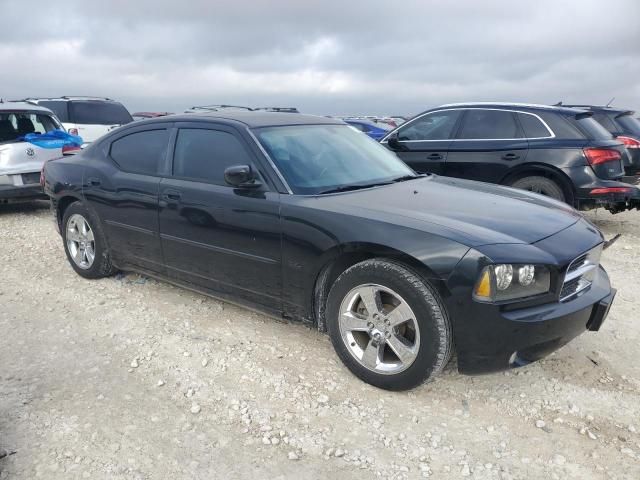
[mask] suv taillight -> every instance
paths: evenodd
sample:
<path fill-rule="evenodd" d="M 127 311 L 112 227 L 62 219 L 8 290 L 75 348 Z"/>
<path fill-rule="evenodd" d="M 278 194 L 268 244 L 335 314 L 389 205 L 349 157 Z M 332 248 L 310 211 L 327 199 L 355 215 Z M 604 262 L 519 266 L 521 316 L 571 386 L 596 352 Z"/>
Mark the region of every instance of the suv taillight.
<path fill-rule="evenodd" d="M 620 161 L 622 157 L 618 151 L 612 149 L 604 148 L 592 147 L 584 148 L 583 150 L 588 162 L 592 166 L 594 166 L 613 161 Z"/>
<path fill-rule="evenodd" d="M 68 133 L 72 135 L 76 135 L 76 137 L 79 133 L 77 128 L 70 128 L 69 130 L 68 128 Z"/>
<path fill-rule="evenodd" d="M 62 154 L 64 155 L 68 155 L 76 153 L 78 153 L 81 149 L 82 148 L 76 145 L 63 145 L 62 150 Z"/>
<path fill-rule="evenodd" d="M 618 135 L 617 140 L 619 140 L 624 144 L 626 148 L 631 149 L 640 149 L 640 141 L 637 140 L 633 138 L 626 136 L 619 136 Z"/>

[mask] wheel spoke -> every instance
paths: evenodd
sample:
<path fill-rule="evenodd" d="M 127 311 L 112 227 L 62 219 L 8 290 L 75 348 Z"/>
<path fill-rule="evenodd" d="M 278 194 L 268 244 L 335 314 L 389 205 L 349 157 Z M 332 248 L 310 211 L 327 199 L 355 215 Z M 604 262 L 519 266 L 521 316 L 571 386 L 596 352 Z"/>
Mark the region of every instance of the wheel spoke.
<path fill-rule="evenodd" d="M 370 339 L 368 344 L 363 353 L 361 361 L 366 366 L 372 369 L 376 368 L 380 360 L 381 350 L 381 344 L 379 344 L 372 339 Z"/>
<path fill-rule="evenodd" d="M 93 242 L 94 240 L 94 236 L 92 231 L 89 227 L 86 234 L 86 241 L 89 242 Z"/>
<path fill-rule="evenodd" d="M 393 309 L 387 316 L 387 318 L 390 322 L 390 327 L 396 327 L 408 321 L 413 319 L 413 313 L 409 307 L 405 303 L 401 303 Z"/>
<path fill-rule="evenodd" d="M 342 328 L 347 331 L 368 331 L 367 320 L 361 318 L 357 316 L 352 312 L 347 311 L 342 314 L 340 319 Z"/>
<path fill-rule="evenodd" d="M 375 313 L 379 313 L 381 309 L 381 305 L 379 291 L 374 287 L 370 286 L 366 286 L 359 289 L 358 293 L 369 315 L 373 315 Z"/>
<path fill-rule="evenodd" d="M 92 264 L 95 257 L 95 253 L 92 247 L 86 247 L 84 251 L 88 264 L 90 265 Z"/>
<path fill-rule="evenodd" d="M 80 236 L 77 230 L 73 229 L 74 230 L 68 230 L 67 233 L 67 239 L 75 242 L 79 242 L 80 240 Z"/>
<path fill-rule="evenodd" d="M 415 358 L 415 354 L 412 348 L 405 343 L 403 339 L 393 333 L 386 341 L 389 346 L 397 356 L 402 363 L 410 362 Z"/>
<path fill-rule="evenodd" d="M 82 249 L 78 247 L 78 248 L 75 249 L 75 252 L 73 252 L 73 257 L 77 264 L 79 264 L 83 262 L 83 259 L 84 255 Z"/>

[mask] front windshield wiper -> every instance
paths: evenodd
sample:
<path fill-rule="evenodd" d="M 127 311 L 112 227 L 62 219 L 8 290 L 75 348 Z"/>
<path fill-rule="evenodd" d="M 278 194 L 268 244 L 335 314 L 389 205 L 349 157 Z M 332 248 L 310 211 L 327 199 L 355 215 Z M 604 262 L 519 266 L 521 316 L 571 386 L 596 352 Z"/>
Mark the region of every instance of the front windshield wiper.
<path fill-rule="evenodd" d="M 368 188 L 377 186 L 388 185 L 393 182 L 385 182 L 365 184 L 359 184 L 347 185 L 330 189 L 324 190 L 317 193 L 320 194 L 324 194 L 344 192 L 349 191 Z"/>
<path fill-rule="evenodd" d="M 365 184 L 359 184 L 347 185 L 326 190 L 318 192 L 318 194 L 323 194 L 336 193 L 368 188 L 379 186 L 389 185 L 395 183 L 401 182 L 424 177 L 427 175 L 421 174 L 414 175 L 406 175 L 395 178 L 388 181 L 382 182 L 373 183 Z"/>

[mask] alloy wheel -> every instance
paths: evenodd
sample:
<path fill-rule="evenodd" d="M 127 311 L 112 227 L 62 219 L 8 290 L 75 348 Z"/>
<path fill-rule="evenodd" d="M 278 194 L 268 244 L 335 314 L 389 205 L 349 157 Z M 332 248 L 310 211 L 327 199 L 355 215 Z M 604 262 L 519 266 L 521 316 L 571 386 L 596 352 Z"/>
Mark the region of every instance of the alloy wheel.
<path fill-rule="evenodd" d="M 85 218 L 79 214 L 74 214 L 68 219 L 66 230 L 66 242 L 69 253 L 74 262 L 79 268 L 86 269 L 91 268 L 95 259 L 95 240 L 93 231 Z"/>

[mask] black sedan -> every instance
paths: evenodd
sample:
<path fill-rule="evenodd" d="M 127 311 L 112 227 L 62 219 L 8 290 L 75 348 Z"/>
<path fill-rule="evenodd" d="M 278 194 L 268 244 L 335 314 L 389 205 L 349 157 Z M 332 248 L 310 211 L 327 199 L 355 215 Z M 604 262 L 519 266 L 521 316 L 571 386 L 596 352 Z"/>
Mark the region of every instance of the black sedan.
<path fill-rule="evenodd" d="M 459 370 L 464 373 L 490 372 L 524 365 L 552 352 L 586 330 L 599 330 L 615 294 L 599 261 L 604 242 L 598 229 L 567 205 L 529 192 L 463 180 L 416 174 L 391 152 L 338 120 L 293 114 L 225 111 L 145 120 L 125 126 L 101 138 L 77 156 L 47 162 L 42 176 L 70 264 L 81 276 L 92 279 L 111 275 L 118 269 L 133 270 L 283 318 L 307 322 L 328 333 L 340 358 L 354 374 L 373 385 L 392 390 L 409 389 L 437 375 L 456 350 Z"/>

